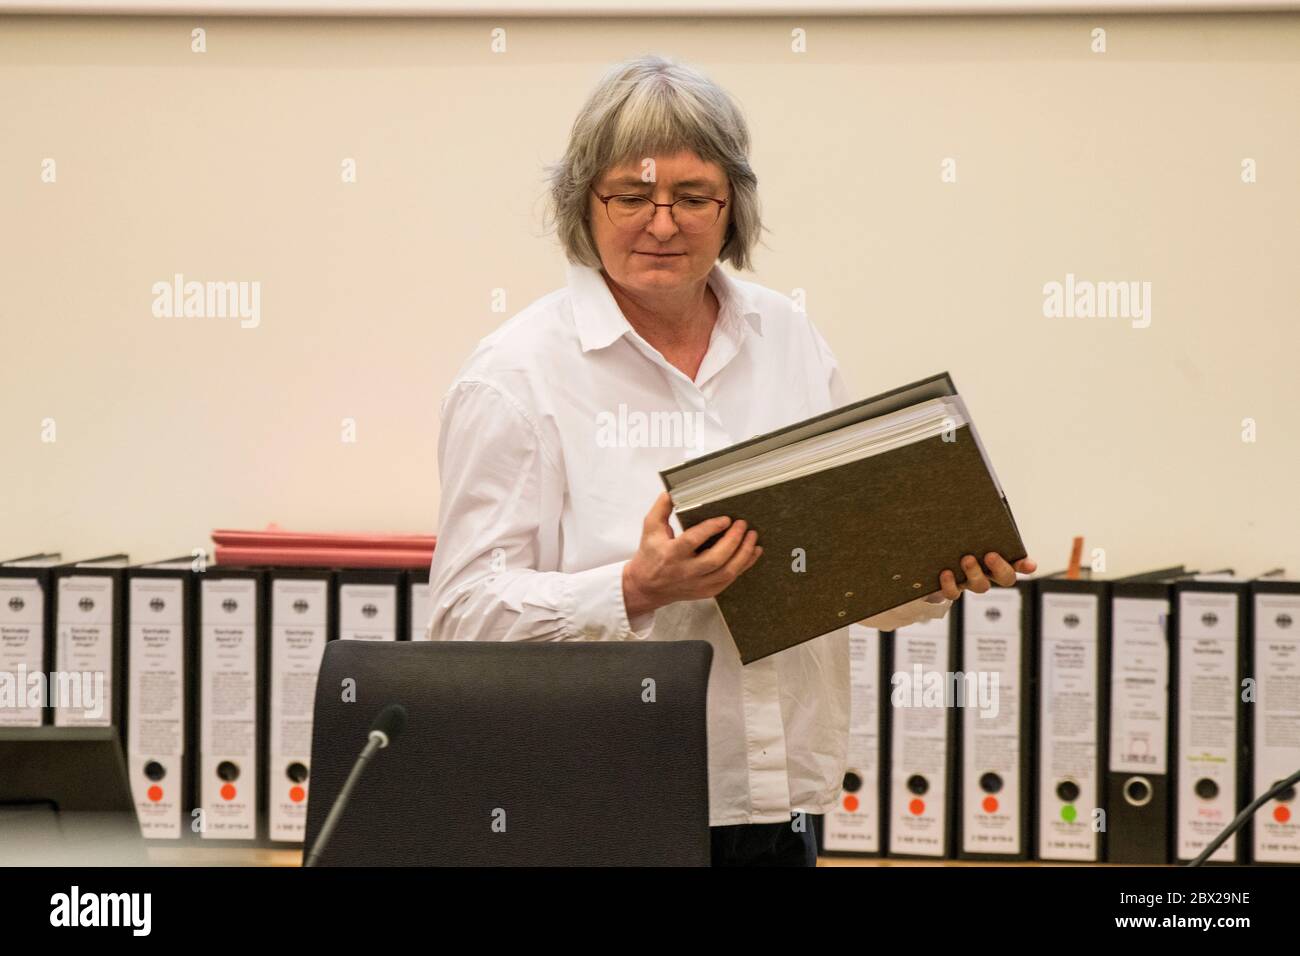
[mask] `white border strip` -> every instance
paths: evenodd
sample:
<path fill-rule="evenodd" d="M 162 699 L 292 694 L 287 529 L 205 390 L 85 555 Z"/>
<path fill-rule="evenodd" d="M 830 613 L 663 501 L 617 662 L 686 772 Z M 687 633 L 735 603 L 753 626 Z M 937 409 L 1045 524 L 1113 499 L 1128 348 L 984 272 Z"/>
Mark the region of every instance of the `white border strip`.
<path fill-rule="evenodd" d="M 792 16 L 861 15 L 865 16 L 1029 14 L 1246 13 L 1300 10 L 1300 0 L 1043 0 L 818 0 L 805 4 L 783 0 L 562 0 L 552 3 L 545 0 L 296 0 L 69 0 L 0 0 L 0 14 L 160 15 L 215 16 L 430 17 L 473 17 L 526 16 L 537 17 Z"/>

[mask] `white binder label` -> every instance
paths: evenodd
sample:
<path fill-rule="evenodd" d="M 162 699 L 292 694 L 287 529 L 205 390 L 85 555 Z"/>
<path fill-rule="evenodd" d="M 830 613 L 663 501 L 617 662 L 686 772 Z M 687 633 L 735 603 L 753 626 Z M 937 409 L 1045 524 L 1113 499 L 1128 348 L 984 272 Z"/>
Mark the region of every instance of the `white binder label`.
<path fill-rule="evenodd" d="M 1045 592 L 1041 598 L 1039 797 L 1038 855 L 1043 859 L 1097 861 L 1099 845 L 1094 823 L 1099 787 L 1098 746 L 1098 595 Z"/>
<path fill-rule="evenodd" d="M 1109 764 L 1111 772 L 1162 775 L 1167 774 L 1169 665 L 1167 628 L 1169 602 L 1165 599 L 1141 598 L 1115 598 L 1112 603 L 1112 632 L 1111 717 Z"/>
<path fill-rule="evenodd" d="M 45 682 L 44 637 L 44 593 L 37 578 L 0 577 L 0 681 L 7 684 L 8 690 L 0 694 L 0 727 L 32 727 L 41 725 Z"/>
<path fill-rule="evenodd" d="M 1018 854 L 1022 851 L 1020 836 L 1023 809 L 1018 802 L 1022 776 L 1020 728 L 1023 707 L 1021 680 L 1022 644 L 1022 592 L 1015 588 L 993 588 L 983 594 L 969 592 L 963 595 L 963 673 L 987 680 L 996 695 L 993 708 L 966 706 L 959 711 L 963 736 L 963 765 L 962 848 L 965 852 Z"/>
<path fill-rule="evenodd" d="M 1178 791 L 1177 858 L 1194 859 L 1237 814 L 1238 682 L 1238 597 L 1236 593 L 1187 591 L 1180 593 L 1178 654 L 1179 658 L 1177 743 L 1179 767 Z M 1233 862 L 1237 835 L 1230 837 L 1209 859 Z"/>
<path fill-rule="evenodd" d="M 49 692 L 55 706 L 55 725 L 60 726 L 111 726 L 113 717 L 112 703 L 117 690 L 113 685 L 113 624 L 114 580 L 109 576 L 69 575 L 58 578 L 56 648 L 54 672 L 50 675 Z"/>
<path fill-rule="evenodd" d="M 339 585 L 339 635 L 341 639 L 380 641 L 395 641 L 397 637 L 397 584 L 356 584 Z"/>
<path fill-rule="evenodd" d="M 949 712 L 946 696 L 937 704 L 914 685 L 918 670 L 926 682 L 937 679 L 946 693 L 950 668 L 948 648 L 950 622 L 946 617 L 909 625 L 894 632 L 894 660 L 891 687 L 892 724 L 891 733 L 892 750 L 889 849 L 891 853 L 943 857 L 948 787 L 946 776 Z"/>
<path fill-rule="evenodd" d="M 429 640 L 430 636 L 428 629 L 431 617 L 431 609 L 430 586 L 427 582 L 411 583 L 409 596 L 410 612 L 410 640 L 415 641 Z"/>
<path fill-rule="evenodd" d="M 272 582 L 269 823 L 271 840 L 302 842 L 305 831 L 313 710 L 316 682 L 327 638 L 327 580 L 280 578 Z"/>
<path fill-rule="evenodd" d="M 177 839 L 182 835 L 183 787 L 185 752 L 185 652 L 183 580 L 178 578 L 134 577 L 129 579 L 129 620 L 127 750 L 131 786 L 142 834 L 147 838 Z"/>
<path fill-rule="evenodd" d="M 199 743 L 200 761 L 199 804 L 203 809 L 202 839 L 255 839 L 259 777 L 257 711 L 258 671 L 256 622 L 258 606 L 257 581 L 251 578 L 218 578 L 200 581 L 201 651 Z"/>
<path fill-rule="evenodd" d="M 880 636 L 878 630 L 854 624 L 849 626 L 850 681 L 850 721 L 845 785 L 837 808 L 826 813 L 823 819 L 823 847 L 833 851 L 880 852 L 879 768 L 880 682 Z"/>
<path fill-rule="evenodd" d="M 1254 773 L 1252 797 L 1260 795 L 1300 768 L 1300 593 L 1257 593 L 1254 610 L 1254 672 L 1259 682 L 1254 713 Z M 1266 803 L 1253 818 L 1253 862 L 1300 864 L 1300 804 L 1292 787 L 1292 794 Z"/>

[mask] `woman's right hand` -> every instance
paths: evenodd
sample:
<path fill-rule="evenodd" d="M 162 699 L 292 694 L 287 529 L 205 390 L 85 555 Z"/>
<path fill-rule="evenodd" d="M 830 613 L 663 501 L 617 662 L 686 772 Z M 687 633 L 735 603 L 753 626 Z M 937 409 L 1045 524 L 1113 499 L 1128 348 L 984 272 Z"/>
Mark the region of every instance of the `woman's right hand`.
<path fill-rule="evenodd" d="M 655 610 L 673 602 L 714 597 L 750 568 L 760 557 L 763 549 L 757 545 L 757 532 L 746 529 L 746 523 L 721 516 L 706 520 L 676 536 L 669 523 L 672 507 L 671 497 L 665 491 L 657 499 L 645 518 L 638 550 L 624 567 L 622 580 L 626 612 L 630 618 Z M 707 550 L 696 555 L 696 549 L 726 528 L 726 533 Z"/>

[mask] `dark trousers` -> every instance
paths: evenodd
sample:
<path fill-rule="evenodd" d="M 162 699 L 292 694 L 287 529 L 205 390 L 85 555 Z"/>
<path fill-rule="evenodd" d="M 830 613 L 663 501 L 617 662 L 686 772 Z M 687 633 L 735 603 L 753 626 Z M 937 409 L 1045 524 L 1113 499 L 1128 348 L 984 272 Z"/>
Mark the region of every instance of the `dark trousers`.
<path fill-rule="evenodd" d="M 815 867 L 817 855 L 812 816 L 805 814 L 788 822 L 711 826 L 711 866 L 788 866 Z M 802 831 L 796 829 L 796 825 L 801 825 Z"/>

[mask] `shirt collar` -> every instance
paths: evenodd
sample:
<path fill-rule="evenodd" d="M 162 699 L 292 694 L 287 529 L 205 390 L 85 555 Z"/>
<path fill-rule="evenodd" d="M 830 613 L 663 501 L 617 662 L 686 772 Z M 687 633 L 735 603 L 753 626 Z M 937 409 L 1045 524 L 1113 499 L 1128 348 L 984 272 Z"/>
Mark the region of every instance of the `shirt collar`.
<path fill-rule="evenodd" d="M 567 266 L 567 283 L 578 335 L 584 352 L 604 348 L 632 330 L 598 269 L 590 266 L 569 262 Z M 738 315 L 746 319 L 754 331 L 761 335 L 762 318 L 752 295 L 733 278 L 724 271 L 719 263 L 715 263 L 708 276 L 708 281 L 719 300 L 720 309 L 718 318 L 720 322 L 729 321 Z"/>

